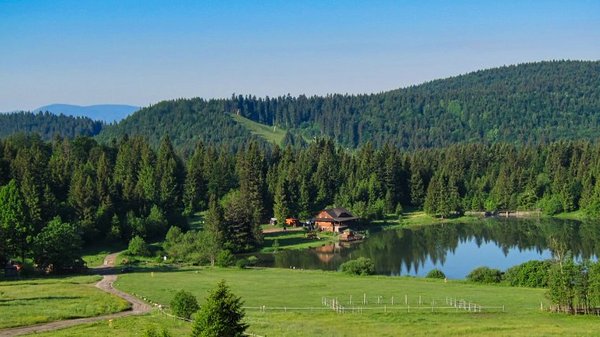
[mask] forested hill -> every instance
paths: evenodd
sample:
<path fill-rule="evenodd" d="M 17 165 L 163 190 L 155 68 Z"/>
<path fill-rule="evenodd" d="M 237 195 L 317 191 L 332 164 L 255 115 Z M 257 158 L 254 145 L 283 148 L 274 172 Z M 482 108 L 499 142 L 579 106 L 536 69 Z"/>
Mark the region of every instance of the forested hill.
<path fill-rule="evenodd" d="M 228 114 L 224 113 L 225 100 L 206 100 L 198 98 L 182 99 L 161 102 L 152 106 L 139 110 L 116 125 L 106 127 L 98 137 L 102 141 L 106 142 L 112 139 L 117 139 L 126 134 L 131 135 L 142 135 L 149 141 L 152 146 L 157 147 L 163 135 L 169 135 L 175 147 L 186 152 L 193 150 L 199 141 L 215 145 L 221 144 L 227 148 L 236 150 L 250 139 L 259 139 L 245 127 L 237 122 Z"/>
<path fill-rule="evenodd" d="M 77 136 L 93 136 L 98 134 L 102 129 L 104 125 L 102 122 L 96 121 L 86 117 L 75 117 L 62 115 L 57 115 L 47 112 L 39 112 L 37 113 L 25 112 L 10 113 L 0 114 L 0 138 L 4 138 L 12 134 L 19 133 L 36 133 L 40 135 L 42 139 L 49 140 L 58 135 L 68 138 L 74 138 Z"/>
<path fill-rule="evenodd" d="M 230 145 L 244 142 L 251 137 L 250 132 L 230 118 L 229 114 L 238 114 L 257 122 L 281 127 L 297 138 L 311 139 L 316 136 L 327 136 L 347 147 L 356 147 L 369 141 L 378 146 L 388 142 L 404 148 L 438 147 L 454 143 L 471 142 L 494 143 L 504 141 L 520 143 L 535 143 L 560 139 L 587 139 L 600 137 L 600 61 L 551 61 L 508 66 L 476 72 L 382 93 L 365 95 L 342 95 L 259 98 L 251 96 L 234 96 L 230 99 L 209 100 L 187 99 L 163 102 L 138 111 L 117 125 L 103 130 L 101 138 L 108 139 L 126 134 L 142 134 L 155 145 L 164 134 L 169 134 L 176 146 L 191 149 L 198 140 L 213 143 L 225 141 Z"/>

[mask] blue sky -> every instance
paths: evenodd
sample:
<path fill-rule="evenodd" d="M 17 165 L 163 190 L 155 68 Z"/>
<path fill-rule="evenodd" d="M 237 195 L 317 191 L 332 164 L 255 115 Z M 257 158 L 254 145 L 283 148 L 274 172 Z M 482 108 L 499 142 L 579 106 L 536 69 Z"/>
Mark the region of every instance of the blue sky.
<path fill-rule="evenodd" d="M 228 97 L 233 93 L 275 96 L 286 94 L 368 93 L 383 91 L 480 69 L 524 62 L 555 59 L 600 60 L 600 1 L 325 1 L 154 1 L 150 0 L 52 1 L 0 0 L 0 111 L 28 109 L 51 103 L 93 104 L 106 103 L 123 103 L 145 106 L 163 99 L 186 97 Z"/>

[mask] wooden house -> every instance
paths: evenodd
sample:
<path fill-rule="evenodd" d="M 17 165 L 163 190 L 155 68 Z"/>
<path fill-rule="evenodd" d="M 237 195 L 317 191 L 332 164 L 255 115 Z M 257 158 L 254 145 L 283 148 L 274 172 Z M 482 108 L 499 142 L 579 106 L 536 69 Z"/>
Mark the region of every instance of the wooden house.
<path fill-rule="evenodd" d="M 341 233 L 351 225 L 359 219 L 354 215 L 344 208 L 339 207 L 324 210 L 319 213 L 314 219 L 315 224 L 317 229 L 323 231 L 327 231 Z"/>

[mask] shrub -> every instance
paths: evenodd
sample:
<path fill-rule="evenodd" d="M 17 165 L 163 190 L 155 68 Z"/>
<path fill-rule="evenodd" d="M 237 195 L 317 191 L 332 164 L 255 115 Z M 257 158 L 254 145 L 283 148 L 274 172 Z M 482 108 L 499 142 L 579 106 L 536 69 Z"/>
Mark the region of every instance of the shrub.
<path fill-rule="evenodd" d="M 221 250 L 217 256 L 216 260 L 216 264 L 221 267 L 227 267 L 232 266 L 235 262 L 235 256 L 228 250 Z"/>
<path fill-rule="evenodd" d="M 552 265 L 551 261 L 544 261 L 532 260 L 513 267 L 509 268 L 504 275 L 504 280 L 512 286 L 529 287 L 537 287 L 539 288 L 548 286 L 548 274 Z"/>
<path fill-rule="evenodd" d="M 437 269 L 432 269 L 426 276 L 426 278 L 432 278 L 441 279 L 445 279 L 446 277 L 446 276 L 441 270 Z"/>
<path fill-rule="evenodd" d="M 492 269 L 488 267 L 478 267 L 471 271 L 467 276 L 467 280 L 478 283 L 499 283 L 502 279 L 502 274 L 500 270 L 496 269 Z"/>
<path fill-rule="evenodd" d="M 171 337 L 171 335 L 169 331 L 165 329 L 162 329 L 161 332 L 159 332 L 154 328 L 149 328 L 145 330 L 143 334 L 143 337 Z"/>
<path fill-rule="evenodd" d="M 242 258 L 238 260 L 237 259 L 236 266 L 241 269 L 248 267 L 248 263 L 247 259 L 243 258 Z"/>
<path fill-rule="evenodd" d="M 247 258 L 248 266 L 253 266 L 257 265 L 258 261 L 258 258 L 255 256 L 250 256 Z"/>
<path fill-rule="evenodd" d="M 355 275 L 370 275 L 375 273 L 375 267 L 372 261 L 367 258 L 361 257 L 354 260 L 350 260 L 340 265 L 340 271 L 348 274 Z"/>
<path fill-rule="evenodd" d="M 199 307 L 197 300 L 193 294 L 184 290 L 180 290 L 180 291 L 176 293 L 170 304 L 171 309 L 174 314 L 179 317 L 190 319 L 193 314 L 198 311 Z"/>
<path fill-rule="evenodd" d="M 134 236 L 130 241 L 128 247 L 128 252 L 130 255 L 145 256 L 149 256 L 151 255 L 148 246 L 143 238 L 139 236 Z"/>

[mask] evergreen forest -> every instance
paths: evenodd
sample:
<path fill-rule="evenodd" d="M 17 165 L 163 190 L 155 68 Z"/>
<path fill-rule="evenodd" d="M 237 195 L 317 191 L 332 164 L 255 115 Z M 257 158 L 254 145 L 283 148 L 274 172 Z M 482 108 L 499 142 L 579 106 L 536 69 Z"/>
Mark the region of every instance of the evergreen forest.
<path fill-rule="evenodd" d="M 219 235 L 212 238 L 232 252 L 252 251 L 260 246 L 262 238 L 259 226 L 273 216 L 280 218 L 292 216 L 308 219 L 324 208 L 332 206 L 346 207 L 366 222 L 402 212 L 405 207 L 418 207 L 437 217 L 450 217 L 469 211 L 540 210 L 548 214 L 580 210 L 593 217 L 600 215 L 600 144 L 588 141 L 560 141 L 542 145 L 520 146 L 512 144 L 459 144 L 435 149 L 405 150 L 389 145 L 376 147 L 368 143 L 354 151 L 349 151 L 327 139 L 318 139 L 303 148 L 266 147 L 253 140 L 234 153 L 226 147 L 198 143 L 191 155 L 181 156 L 176 152 L 169 137 L 164 137 L 156 149 L 142 136 L 126 136 L 109 144 L 102 144 L 89 137 L 59 138 L 46 142 L 35 136 L 16 135 L 0 141 L 0 235 L 3 239 L 0 255 L 3 259 L 32 256 L 44 250 L 35 244 L 54 234 L 64 238 L 79 237 L 82 245 L 103 241 L 129 242 L 136 235 L 147 240 L 162 239 L 171 226 L 187 229 L 186 216 L 208 209 L 206 225 Z"/>

